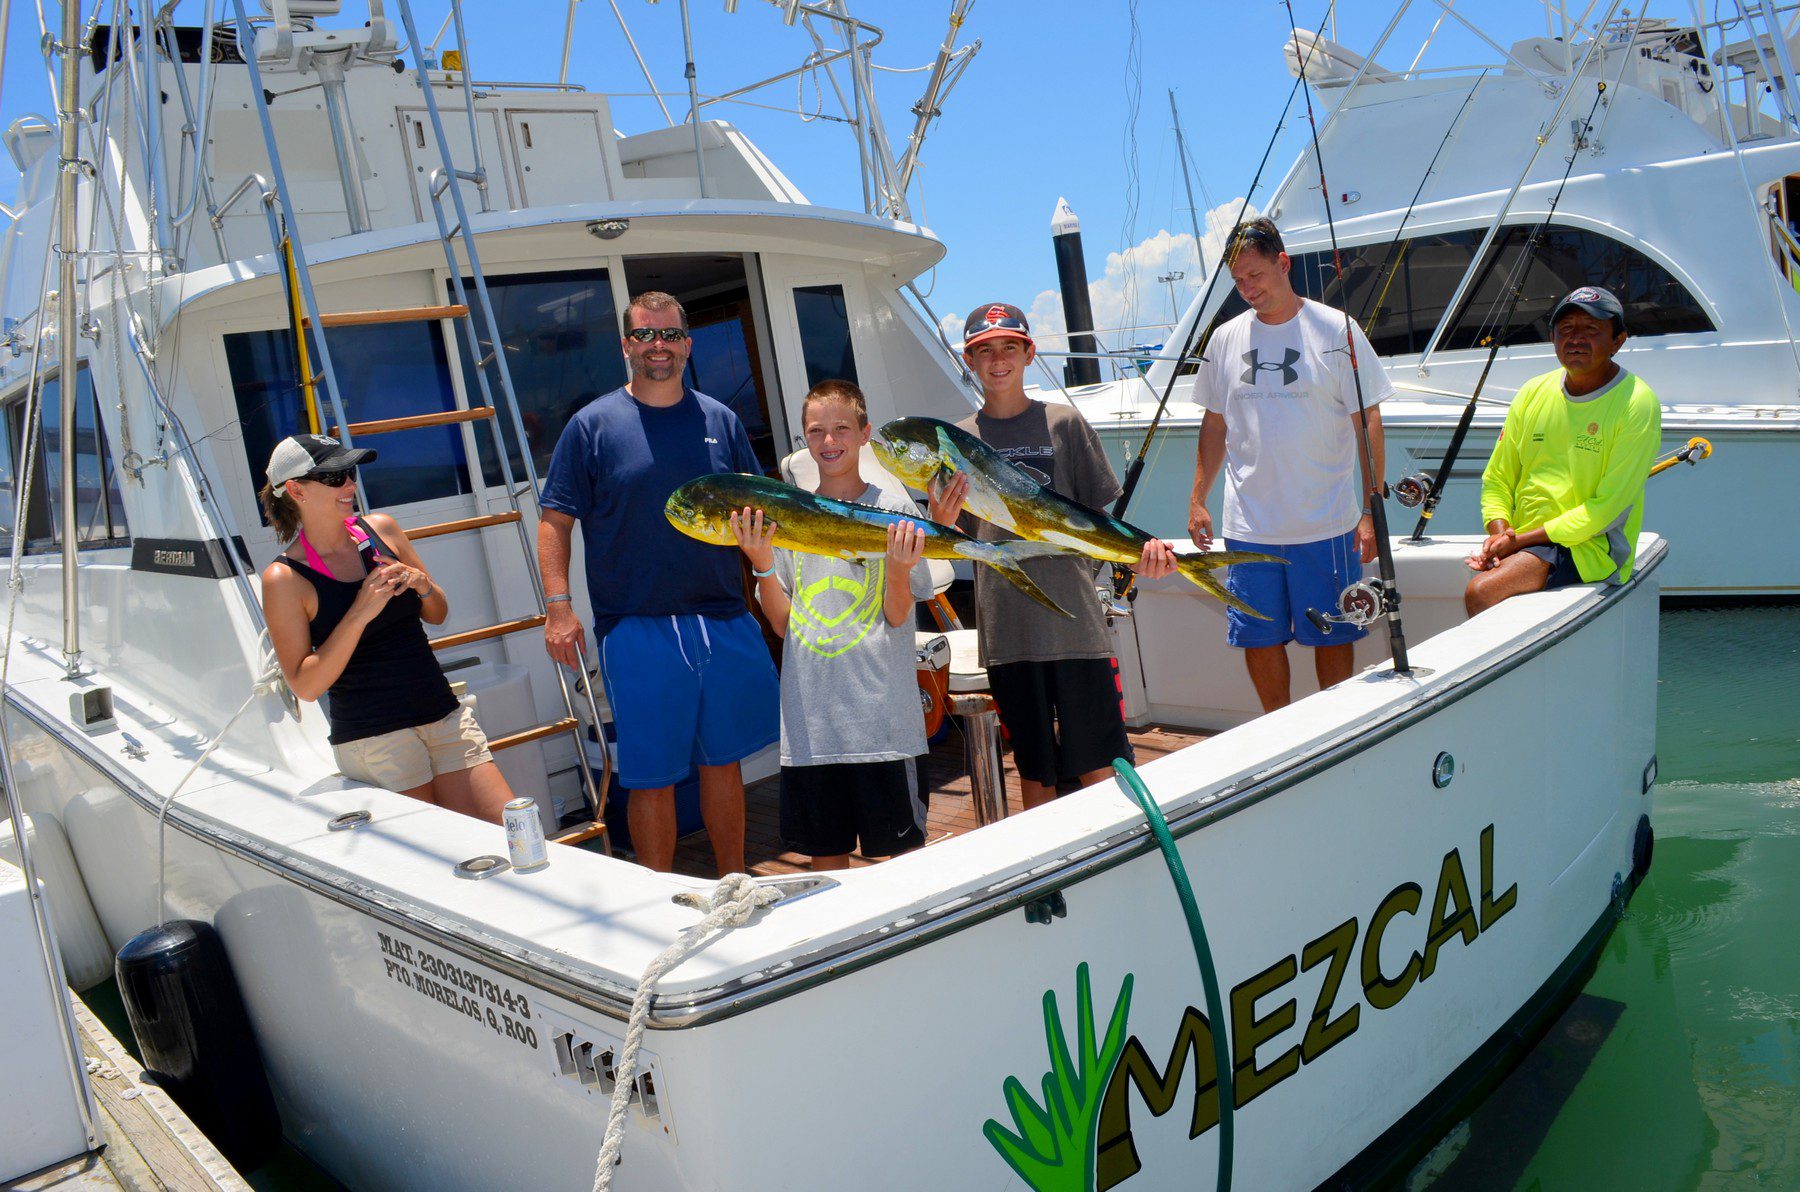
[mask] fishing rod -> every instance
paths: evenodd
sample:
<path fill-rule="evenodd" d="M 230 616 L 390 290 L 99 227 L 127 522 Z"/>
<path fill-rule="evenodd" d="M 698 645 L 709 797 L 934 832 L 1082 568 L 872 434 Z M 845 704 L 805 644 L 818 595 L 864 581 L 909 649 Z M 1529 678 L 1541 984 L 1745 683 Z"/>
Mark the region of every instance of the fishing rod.
<path fill-rule="evenodd" d="M 1420 542 L 1441 499 L 1474 417 L 1477 401 L 1494 364 L 1523 292 L 1531 260 L 1539 244 L 1546 236 L 1582 146 L 1582 141 L 1606 92 L 1606 82 L 1597 81 L 1595 99 L 1572 148 L 1564 171 L 1545 215 L 1527 239 L 1513 268 L 1516 280 L 1506 300 L 1507 304 L 1500 318 L 1487 324 L 1488 353 L 1481 372 L 1449 441 L 1440 464 L 1426 487 L 1423 474 L 1409 477 L 1397 487 L 1397 497 L 1404 506 L 1421 505 L 1420 516 L 1409 541 Z M 1492 270 L 1500 258 L 1497 247 L 1487 269 Z"/>
<path fill-rule="evenodd" d="M 1158 431 L 1180 372 L 1180 362 L 1189 358 L 1190 347 L 1196 357 L 1203 357 L 1212 337 L 1215 319 L 1202 327 L 1202 317 L 1208 308 L 1215 288 L 1220 278 L 1229 275 L 1230 262 L 1223 259 L 1209 278 L 1179 352 L 1172 359 L 1170 372 L 1149 425 L 1137 452 L 1128 465 L 1121 492 L 1111 511 L 1114 517 L 1122 520 L 1139 483 L 1146 464 L 1148 450 Z M 1302 85 L 1306 68 L 1330 17 L 1329 5 L 1327 15 L 1301 62 L 1300 72 L 1279 116 L 1245 195 L 1232 222 L 1233 229 L 1241 225 L 1272 154 L 1276 142 L 1284 128 L 1295 94 Z M 1203 246 L 1196 242 L 1196 254 L 1203 254 Z M 1195 337 L 1200 337 L 1196 348 Z"/>
<path fill-rule="evenodd" d="M 1373 522 L 1378 560 L 1379 585 L 1369 585 L 1365 580 L 1351 587 L 1340 600 L 1346 614 L 1353 613 L 1347 597 L 1358 591 L 1374 605 L 1365 611 L 1369 620 L 1386 617 L 1394 674 L 1408 676 L 1411 672 L 1400 614 L 1400 600 L 1383 499 L 1378 489 L 1368 420 L 1356 348 L 1354 324 L 1347 308 L 1343 312 L 1346 343 L 1357 407 L 1357 423 L 1361 438 L 1361 460 L 1365 497 L 1364 504 Z M 1332 248 L 1334 270 L 1343 277 L 1342 262 L 1311 96 L 1311 87 L 1302 87 L 1328 231 Z M 1291 0 L 1282 0 L 1290 21 L 1290 37 L 1299 38 Z M 1324 615 L 1310 609 L 1306 613 L 1315 625 L 1329 632 L 1329 625 L 1319 625 Z M 1304 67 L 1299 78 L 1305 83 Z"/>
<path fill-rule="evenodd" d="M 1713 454 L 1713 448 L 1710 442 L 1704 438 L 1695 436 L 1684 447 L 1673 452 L 1656 461 L 1649 470 L 1647 476 L 1655 476 L 1682 463 L 1692 466 Z"/>
<path fill-rule="evenodd" d="M 1382 267 L 1383 278 L 1380 290 L 1370 305 L 1366 306 L 1360 320 L 1366 334 L 1370 332 L 1374 323 L 1379 317 L 1388 292 L 1399 272 L 1399 266 L 1407 251 L 1403 236 L 1425 188 L 1435 171 L 1438 160 L 1455 131 L 1489 70 L 1484 68 L 1462 101 L 1427 166 L 1389 245 L 1389 253 L 1398 246 L 1399 252 Z"/>

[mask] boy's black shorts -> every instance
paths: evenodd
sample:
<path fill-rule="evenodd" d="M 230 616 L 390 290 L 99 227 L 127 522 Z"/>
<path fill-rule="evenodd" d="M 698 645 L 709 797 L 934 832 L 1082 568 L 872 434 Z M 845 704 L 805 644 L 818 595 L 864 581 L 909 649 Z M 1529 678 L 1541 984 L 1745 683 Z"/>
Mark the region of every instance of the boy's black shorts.
<path fill-rule="evenodd" d="M 889 857 L 923 845 L 925 837 L 925 807 L 912 786 L 914 768 L 911 760 L 781 767 L 781 836 L 790 850 L 812 857 L 840 855 L 858 851 L 865 857 Z"/>
<path fill-rule="evenodd" d="M 1123 720 L 1112 658 L 1010 662 L 987 667 L 990 689 L 1012 745 L 1016 767 L 1022 778 L 1045 785 L 1075 781 L 1084 773 L 1109 768 L 1115 758 L 1133 759 Z"/>

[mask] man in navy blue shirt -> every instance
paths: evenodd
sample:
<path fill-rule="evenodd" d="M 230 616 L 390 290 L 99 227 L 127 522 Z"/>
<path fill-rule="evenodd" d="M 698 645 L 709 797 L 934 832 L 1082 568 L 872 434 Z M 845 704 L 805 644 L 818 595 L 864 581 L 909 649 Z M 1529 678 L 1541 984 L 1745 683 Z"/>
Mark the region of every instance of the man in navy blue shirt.
<path fill-rule="evenodd" d="M 586 577 L 606 692 L 618 734 L 618 784 L 632 791 L 627 817 L 639 862 L 658 871 L 671 870 L 677 839 L 674 785 L 697 765 L 702 815 L 721 875 L 744 870 L 744 794 L 739 762 L 779 739 L 778 679 L 758 626 L 746 608 L 736 550 L 701 543 L 676 532 L 664 515 L 664 503 L 677 486 L 705 473 L 761 471 L 739 418 L 724 404 L 685 387 L 683 375 L 690 351 L 685 311 L 671 295 L 651 291 L 635 297 L 626 310 L 622 348 L 632 375 L 626 386 L 593 400 L 573 417 L 559 439 L 542 491 L 538 547 L 547 605 L 546 648 L 555 661 L 575 668 L 586 637 L 567 595 L 572 528 L 581 524 Z"/>

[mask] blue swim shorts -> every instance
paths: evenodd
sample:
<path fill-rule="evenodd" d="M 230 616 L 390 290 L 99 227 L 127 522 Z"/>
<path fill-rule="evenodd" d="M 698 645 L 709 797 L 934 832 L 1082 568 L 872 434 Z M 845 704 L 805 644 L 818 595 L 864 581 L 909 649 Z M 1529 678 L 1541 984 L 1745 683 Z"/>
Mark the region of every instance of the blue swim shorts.
<path fill-rule="evenodd" d="M 1363 577 L 1353 530 L 1334 538 L 1300 544 L 1272 545 L 1227 538 L 1227 549 L 1259 552 L 1287 559 L 1289 563 L 1241 563 L 1228 568 L 1224 583 L 1228 591 L 1271 619 L 1259 620 L 1234 609 L 1228 609 L 1228 645 L 1242 648 L 1277 646 L 1293 641 L 1312 647 L 1348 644 L 1366 636 L 1367 629 L 1338 623 L 1327 637 L 1305 617 L 1309 608 L 1336 613 L 1341 590 Z"/>
<path fill-rule="evenodd" d="M 711 618 L 699 615 L 623 617 L 601 640 L 599 650 L 605 689 L 618 735 L 617 779 L 620 786 L 638 791 L 670 786 L 684 778 L 693 765 L 723 765 L 743 760 L 779 739 L 779 679 L 757 623 L 747 611 L 730 618 Z"/>
<path fill-rule="evenodd" d="M 1547 578 L 1544 590 L 1551 590 L 1584 583 L 1570 551 L 1567 547 L 1553 543 L 1545 546 L 1535 546 L 1522 549 L 1540 559 L 1552 568 Z"/>

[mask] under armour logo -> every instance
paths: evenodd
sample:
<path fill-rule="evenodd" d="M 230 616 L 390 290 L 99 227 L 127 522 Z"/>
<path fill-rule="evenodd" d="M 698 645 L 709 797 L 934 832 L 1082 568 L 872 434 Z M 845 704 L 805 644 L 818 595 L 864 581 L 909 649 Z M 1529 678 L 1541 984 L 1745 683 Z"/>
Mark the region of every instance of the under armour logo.
<path fill-rule="evenodd" d="M 1299 372 L 1293 366 L 1301 359 L 1301 353 L 1293 348 L 1283 349 L 1283 358 L 1281 363 L 1260 361 L 1258 352 L 1255 348 L 1244 354 L 1242 358 L 1248 366 L 1242 376 L 1242 382 L 1246 384 L 1256 384 L 1257 374 L 1263 370 L 1279 370 L 1282 374 L 1282 385 L 1291 386 L 1298 382 Z"/>

